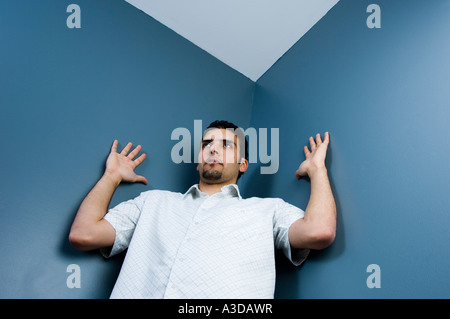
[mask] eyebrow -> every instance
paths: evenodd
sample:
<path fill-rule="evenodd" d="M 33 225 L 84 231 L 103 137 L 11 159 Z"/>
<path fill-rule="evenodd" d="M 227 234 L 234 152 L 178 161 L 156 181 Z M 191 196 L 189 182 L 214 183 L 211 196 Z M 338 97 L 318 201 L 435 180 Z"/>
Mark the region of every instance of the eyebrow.
<path fill-rule="evenodd" d="M 212 142 L 213 141 L 215 140 L 213 139 L 202 139 L 202 145 L 208 144 Z M 236 142 L 235 144 L 234 140 L 224 139 L 222 139 L 222 143 L 223 142 L 233 143 L 236 147 Z"/>

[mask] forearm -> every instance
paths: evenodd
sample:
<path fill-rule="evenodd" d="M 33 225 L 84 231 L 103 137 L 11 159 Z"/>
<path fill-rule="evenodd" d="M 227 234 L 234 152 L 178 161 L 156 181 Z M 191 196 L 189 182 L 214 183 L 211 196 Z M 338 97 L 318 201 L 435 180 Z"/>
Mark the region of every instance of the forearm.
<path fill-rule="evenodd" d="M 78 211 L 74 224 L 81 223 L 89 223 L 96 222 L 102 219 L 106 213 L 108 206 L 113 195 L 117 187 L 121 182 L 111 174 L 105 173 L 96 184 L 92 190 L 88 194 L 81 204 Z"/>
<path fill-rule="evenodd" d="M 311 228 L 321 230 L 335 234 L 336 224 L 336 207 L 334 197 L 331 188 L 326 168 L 324 168 L 319 170 L 310 176 L 311 184 L 311 192 L 309 201 L 305 213 L 304 219 L 309 223 Z"/>
<path fill-rule="evenodd" d="M 311 192 L 309 201 L 306 209 L 304 218 L 297 221 L 291 226 L 290 233 L 290 241 L 292 246 L 299 248 L 322 249 L 328 247 L 334 240 L 336 232 L 336 207 L 326 168 L 324 167 L 310 175 L 311 185 Z"/>
<path fill-rule="evenodd" d="M 111 239 L 111 236 L 105 236 L 101 233 L 105 231 L 104 222 L 103 218 L 107 212 L 108 206 L 113 195 L 117 187 L 120 183 L 120 180 L 112 174 L 105 173 L 88 194 L 82 202 L 79 208 L 71 228 L 69 239 L 73 245 L 80 249 L 87 250 L 96 247 L 91 247 L 90 243 L 100 241 L 101 244 L 103 238 Z M 109 243 L 110 239 L 105 242 Z"/>

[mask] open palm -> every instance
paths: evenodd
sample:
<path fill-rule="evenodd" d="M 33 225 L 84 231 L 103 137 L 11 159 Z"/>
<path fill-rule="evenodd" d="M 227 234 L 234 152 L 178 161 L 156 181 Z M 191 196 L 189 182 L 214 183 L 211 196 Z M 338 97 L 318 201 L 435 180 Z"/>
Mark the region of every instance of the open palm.
<path fill-rule="evenodd" d="M 132 147 L 132 143 L 128 143 L 120 153 L 117 152 L 118 141 L 116 139 L 111 147 L 111 151 L 107 159 L 106 164 L 106 172 L 110 173 L 117 177 L 120 181 L 125 182 L 141 182 L 147 184 L 148 182 L 146 178 L 135 173 L 134 170 L 137 166 L 141 164 L 146 157 L 146 154 L 140 155 L 137 159 L 133 160 L 142 148 L 140 144 L 133 150 L 128 154 Z"/>
<path fill-rule="evenodd" d="M 324 140 L 322 141 L 320 134 L 316 134 L 316 141 L 311 136 L 309 139 L 311 150 L 306 146 L 304 146 L 304 151 L 306 158 L 301 164 L 295 173 L 295 177 L 298 179 L 302 177 L 307 175 L 310 177 L 318 170 L 325 168 L 325 162 L 326 154 L 329 143 L 329 134 L 327 131 L 324 135 Z"/>

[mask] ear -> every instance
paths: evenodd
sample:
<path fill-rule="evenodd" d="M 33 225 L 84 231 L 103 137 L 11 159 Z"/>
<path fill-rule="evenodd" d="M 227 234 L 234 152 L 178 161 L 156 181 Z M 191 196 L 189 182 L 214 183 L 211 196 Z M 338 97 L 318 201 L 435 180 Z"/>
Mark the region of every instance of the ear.
<path fill-rule="evenodd" d="M 242 157 L 241 162 L 239 165 L 239 171 L 243 173 L 244 172 L 248 169 L 248 160 L 247 160 L 243 158 Z"/>

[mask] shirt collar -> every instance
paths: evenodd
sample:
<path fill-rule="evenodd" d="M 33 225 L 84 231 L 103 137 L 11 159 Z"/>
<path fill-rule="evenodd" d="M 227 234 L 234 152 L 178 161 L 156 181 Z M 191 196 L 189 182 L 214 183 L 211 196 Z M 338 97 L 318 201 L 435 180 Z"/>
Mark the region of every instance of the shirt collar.
<path fill-rule="evenodd" d="M 232 197 L 237 197 L 242 200 L 239 189 L 237 185 L 238 184 L 228 184 L 230 185 L 226 185 L 221 188 L 221 192 L 226 195 L 228 195 Z M 191 193 L 195 197 L 200 197 L 200 195 L 204 193 L 199 189 L 198 184 L 194 184 L 189 188 L 183 196 L 184 197 Z"/>

